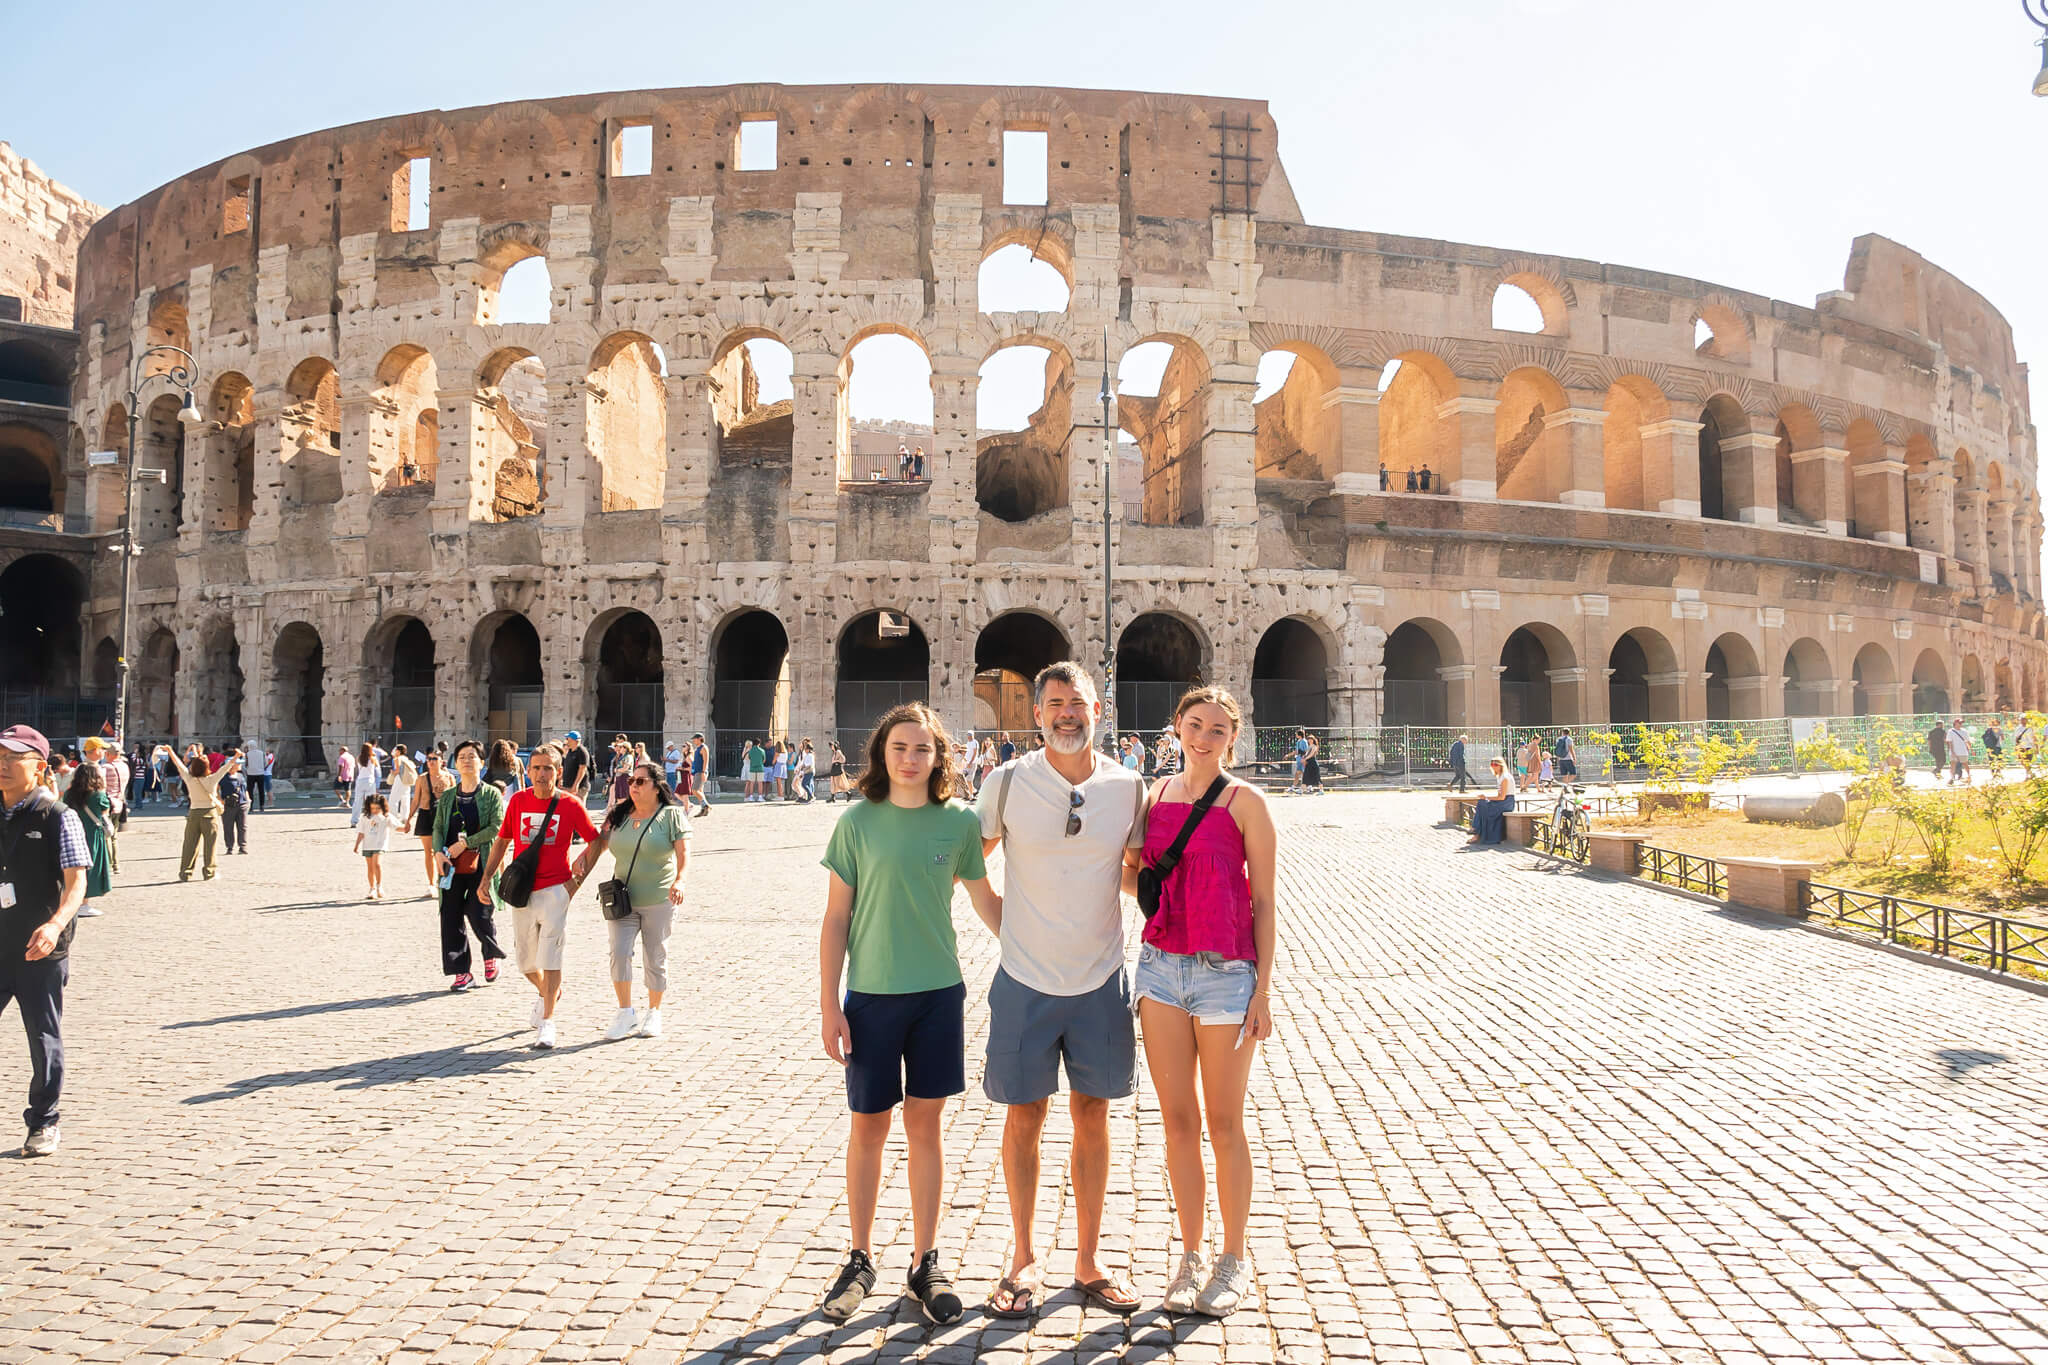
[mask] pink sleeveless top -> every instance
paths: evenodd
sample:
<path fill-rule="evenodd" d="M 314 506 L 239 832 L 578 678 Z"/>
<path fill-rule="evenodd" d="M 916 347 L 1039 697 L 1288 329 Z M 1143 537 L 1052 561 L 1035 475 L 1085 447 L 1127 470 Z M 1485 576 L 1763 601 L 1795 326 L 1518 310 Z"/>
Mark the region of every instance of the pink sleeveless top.
<path fill-rule="evenodd" d="M 1165 952 L 1180 954 L 1211 952 L 1233 960 L 1256 961 L 1248 870 L 1242 832 L 1228 811 L 1228 802 L 1234 798 L 1234 789 L 1208 811 L 1190 836 L 1179 865 L 1162 886 L 1159 911 L 1144 928 L 1143 941 Z M 1148 815 L 1142 857 L 1147 866 L 1155 863 L 1177 837 L 1188 817 L 1192 803 L 1162 800 L 1155 802 Z"/>

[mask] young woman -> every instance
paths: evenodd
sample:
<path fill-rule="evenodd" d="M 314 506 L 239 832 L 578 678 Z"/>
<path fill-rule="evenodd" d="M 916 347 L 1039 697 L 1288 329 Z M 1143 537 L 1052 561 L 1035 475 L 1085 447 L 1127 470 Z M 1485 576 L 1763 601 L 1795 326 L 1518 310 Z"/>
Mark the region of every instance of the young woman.
<path fill-rule="evenodd" d="M 603 1036 L 615 1041 L 635 1034 L 654 1039 L 662 1035 L 661 1005 L 668 987 L 667 948 L 675 911 L 683 902 L 683 879 L 691 830 L 686 812 L 655 766 L 650 762 L 637 764 L 628 775 L 628 797 L 612 806 L 599 828 L 598 837 L 578 856 L 571 885 L 572 898 L 607 847 L 613 854 L 613 878 L 626 883 L 632 914 L 609 921 L 611 977 L 620 1009 Z M 636 938 L 641 945 L 648 1006 L 645 1016 L 637 1015 L 632 1004 L 632 967 Z"/>
<path fill-rule="evenodd" d="M 414 791 L 418 778 L 418 769 L 401 742 L 392 754 L 388 803 L 395 830 L 402 834 L 408 829 Z"/>
<path fill-rule="evenodd" d="M 851 1244 L 847 1260 L 821 1305 L 827 1320 L 846 1321 L 875 1282 L 870 1239 L 893 1110 L 902 1104 L 916 1257 L 907 1282 L 928 1321 L 942 1326 L 958 1320 L 963 1309 L 934 1248 L 944 1192 L 941 1118 L 946 1098 L 964 1090 L 964 989 L 950 909 L 955 881 L 965 881 L 978 916 L 996 932 L 1002 909 L 985 876 L 979 816 L 953 798 L 950 736 L 930 708 L 914 702 L 887 711 L 870 736 L 860 799 L 836 823 L 822 862 L 830 872 L 820 946 L 820 1029 L 826 1057 L 843 1066 L 851 1121 L 847 1176 Z"/>
<path fill-rule="evenodd" d="M 1237 702 L 1220 687 L 1199 687 L 1182 695 L 1173 718 L 1182 761 L 1181 772 L 1157 781 L 1150 792 L 1143 847 L 1126 855 L 1125 890 L 1136 893 L 1138 867 L 1154 865 L 1180 834 L 1203 795 L 1220 782 L 1222 791 L 1191 832 L 1179 863 L 1164 881 L 1158 911 L 1146 925 L 1134 982 L 1146 1060 L 1161 1106 L 1169 1178 L 1184 1251 L 1163 1303 L 1168 1312 L 1225 1316 L 1248 1299 L 1253 1282 L 1244 1247 L 1254 1177 L 1243 1119 L 1244 1095 L 1259 1043 L 1272 1034 L 1269 994 L 1274 957 L 1276 833 L 1262 792 L 1224 772 L 1242 725 Z M 1208 1266 L 1203 1255 L 1206 1188 L 1201 1139 L 1205 1112 L 1216 1163 L 1217 1202 L 1223 1226 L 1221 1252 Z"/>
<path fill-rule="evenodd" d="M 383 900 L 381 858 L 393 833 L 394 824 L 387 799 L 374 791 L 363 797 L 359 812 L 361 823 L 356 836 L 354 850 L 364 856 L 368 886 L 367 900 Z"/>
<path fill-rule="evenodd" d="M 453 780 L 446 771 L 439 747 L 427 752 L 424 769 L 418 774 L 413 787 L 410 804 L 412 813 L 411 831 L 420 841 L 424 853 L 427 884 L 426 896 L 432 898 L 438 891 L 438 869 L 433 834 L 434 821 L 439 798 L 452 784 Z"/>
<path fill-rule="evenodd" d="M 106 789 L 104 769 L 96 763 L 84 763 L 75 769 L 63 794 L 63 802 L 77 812 L 84 830 L 89 861 L 86 871 L 85 901 L 77 912 L 77 917 L 96 917 L 102 913 L 93 903 L 111 891 L 112 800 Z"/>
<path fill-rule="evenodd" d="M 352 791 L 350 828 L 357 828 L 366 798 L 377 793 L 381 785 L 381 774 L 376 762 L 373 746 L 365 741 L 356 757 L 351 790 Z"/>
<path fill-rule="evenodd" d="M 503 953 L 496 939 L 492 905 L 480 897 L 483 855 L 498 837 L 506 806 L 503 791 L 482 779 L 482 749 L 475 740 L 463 740 L 454 750 L 455 775 L 434 802 L 429 837 L 438 871 L 443 969 L 455 992 L 467 991 L 474 985 L 471 951 L 465 926 L 474 932 L 483 961 L 485 983 L 496 981 Z"/>
<path fill-rule="evenodd" d="M 1505 814 L 1514 810 L 1518 787 L 1505 759 L 1497 757 L 1490 760 L 1490 770 L 1496 781 L 1496 791 L 1492 799 L 1482 799 L 1475 804 L 1472 822 L 1474 831 L 1467 844 L 1498 844 L 1505 838 Z"/>
<path fill-rule="evenodd" d="M 509 740 L 500 738 L 492 743 L 488 760 L 483 769 L 483 780 L 497 789 L 501 795 L 509 795 L 522 789 L 522 768 L 516 750 Z M 475 741 L 464 741 L 474 746 Z"/>
<path fill-rule="evenodd" d="M 808 737 L 801 741 L 797 757 L 795 770 L 792 780 L 792 787 L 801 803 L 810 804 L 815 798 L 815 778 L 816 756 L 812 742 Z"/>
<path fill-rule="evenodd" d="M 829 762 L 827 774 L 829 781 L 828 804 L 838 801 L 843 794 L 850 798 L 851 784 L 846 773 L 845 754 L 836 739 L 829 741 Z"/>

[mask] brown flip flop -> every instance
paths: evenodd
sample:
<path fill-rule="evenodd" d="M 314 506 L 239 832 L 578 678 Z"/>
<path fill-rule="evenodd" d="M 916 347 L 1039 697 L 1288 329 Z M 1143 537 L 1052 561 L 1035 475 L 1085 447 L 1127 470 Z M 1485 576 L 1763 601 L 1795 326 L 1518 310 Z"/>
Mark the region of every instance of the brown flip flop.
<path fill-rule="evenodd" d="M 1082 1293 L 1085 1303 L 1121 1315 L 1130 1315 L 1140 1307 L 1140 1301 L 1128 1282 L 1110 1276 L 1085 1283 L 1077 1281 L 1070 1287 Z"/>
<path fill-rule="evenodd" d="M 1035 1262 L 1013 1275 L 1005 1276 L 984 1303 L 983 1310 L 990 1317 L 1006 1321 L 1022 1321 L 1034 1318 L 1041 1292 L 1042 1272 L 1040 1263 Z M 1003 1299 L 1010 1307 L 996 1307 L 997 1298 Z"/>

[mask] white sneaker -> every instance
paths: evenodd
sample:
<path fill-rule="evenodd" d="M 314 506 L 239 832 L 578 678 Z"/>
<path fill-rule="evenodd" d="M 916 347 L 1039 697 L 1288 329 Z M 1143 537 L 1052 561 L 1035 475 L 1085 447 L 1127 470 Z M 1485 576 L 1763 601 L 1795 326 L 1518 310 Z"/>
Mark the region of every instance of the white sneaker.
<path fill-rule="evenodd" d="M 1196 1299 L 1196 1312 L 1215 1317 L 1226 1316 L 1240 1306 L 1250 1295 L 1252 1280 L 1249 1268 L 1237 1258 L 1224 1254 L 1217 1257 L 1208 1283 Z"/>
<path fill-rule="evenodd" d="M 554 1021 L 550 1018 L 544 1018 L 538 1024 L 533 1048 L 539 1050 L 551 1050 L 556 1046 Z"/>
<path fill-rule="evenodd" d="M 639 1027 L 640 1035 L 647 1038 L 659 1038 L 663 1031 L 663 1023 L 660 1009 L 650 1007 L 640 1020 Z"/>
<path fill-rule="evenodd" d="M 96 907 L 89 904 L 82 906 L 76 914 L 76 918 L 101 917 L 104 912 Z"/>
<path fill-rule="evenodd" d="M 603 1037 L 610 1042 L 626 1038 L 634 1032 L 639 1021 L 635 1009 L 630 1006 L 620 1007 Z"/>
<path fill-rule="evenodd" d="M 1162 1305 L 1166 1312 L 1184 1314 L 1196 1312 L 1196 1303 L 1205 1275 L 1205 1266 L 1200 1252 L 1186 1251 L 1182 1256 L 1179 1267 L 1165 1294 Z"/>
<path fill-rule="evenodd" d="M 529 1027 L 538 1027 L 543 1023 L 545 1015 L 544 1003 L 541 997 L 537 994 L 533 1003 L 529 1020 Z"/>
<path fill-rule="evenodd" d="M 60 1145 L 60 1132 L 56 1125 L 52 1124 L 29 1133 L 21 1150 L 21 1156 L 30 1158 L 45 1156 L 55 1153 Z"/>

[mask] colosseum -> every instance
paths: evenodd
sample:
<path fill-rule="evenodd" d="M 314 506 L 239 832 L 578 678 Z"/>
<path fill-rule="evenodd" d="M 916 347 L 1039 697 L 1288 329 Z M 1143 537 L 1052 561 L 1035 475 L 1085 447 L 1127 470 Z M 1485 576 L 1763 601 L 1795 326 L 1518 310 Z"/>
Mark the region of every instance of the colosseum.
<path fill-rule="evenodd" d="M 120 600 L 117 545 L 132 460 L 135 482 L 134 732 L 268 738 L 303 761 L 356 736 L 588 731 L 851 734 L 898 697 L 927 696 L 958 723 L 1017 726 L 1017 681 L 1053 657 L 1104 655 L 1104 526 L 1114 528 L 1110 603 L 1120 727 L 1156 727 L 1169 692 L 1194 677 L 1233 685 L 1260 726 L 1448 726 L 1903 713 L 2048 703 L 2034 431 L 2008 325 L 1982 296 L 1912 250 L 1876 235 L 1852 243 L 1843 284 L 1802 305 L 1628 266 L 1305 224 L 1279 157 L 1276 122 L 1261 100 L 1042 88 L 758 85 L 619 93 L 404 115 L 296 137 L 200 168 L 99 219 L 77 258 L 78 351 L 65 449 L 48 453 L 47 535 L 10 532 L 0 553 L 22 594 L 81 608 L 50 668 L 92 689 L 114 684 Z M 854 352 L 882 336 L 929 369 L 931 417 L 923 478 L 856 446 Z M 977 419 L 981 376 L 1019 347 L 1043 361 L 1042 403 L 1004 428 Z M 191 351 L 202 424 L 182 425 L 178 385 L 149 385 L 129 451 L 130 366 L 155 343 Z M 1005 259 L 1049 276 L 1028 309 L 989 294 L 989 270 Z M 500 320 L 513 271 L 545 269 L 544 320 Z M 1103 373 L 1123 390 L 1105 438 Z"/>

